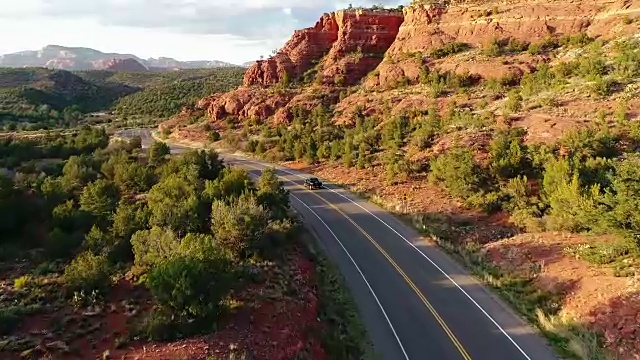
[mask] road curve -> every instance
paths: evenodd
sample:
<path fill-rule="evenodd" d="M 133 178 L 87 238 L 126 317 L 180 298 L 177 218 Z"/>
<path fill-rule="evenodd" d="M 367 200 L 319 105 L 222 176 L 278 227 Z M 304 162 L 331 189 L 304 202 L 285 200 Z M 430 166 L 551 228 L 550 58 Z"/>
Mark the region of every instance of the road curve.
<path fill-rule="evenodd" d="M 302 187 L 303 179 L 310 175 L 276 165 L 277 173 L 291 193 L 292 205 L 302 216 L 307 227 L 315 233 L 328 257 L 337 264 L 349 287 L 376 350 L 384 359 L 397 360 L 439 359 L 536 360 L 557 359 L 542 337 L 527 324 L 505 304 L 470 275 L 468 271 L 447 256 L 435 245 L 421 241 L 417 232 L 380 208 L 334 185 L 325 183 L 324 189 L 310 191 Z M 230 154 L 221 154 L 226 163 L 243 167 L 255 176 L 263 169 L 272 165 Z M 145 129 L 119 132 L 120 137 L 141 136 L 144 144 L 151 139 Z M 173 152 L 183 152 L 185 147 L 172 147 Z"/>

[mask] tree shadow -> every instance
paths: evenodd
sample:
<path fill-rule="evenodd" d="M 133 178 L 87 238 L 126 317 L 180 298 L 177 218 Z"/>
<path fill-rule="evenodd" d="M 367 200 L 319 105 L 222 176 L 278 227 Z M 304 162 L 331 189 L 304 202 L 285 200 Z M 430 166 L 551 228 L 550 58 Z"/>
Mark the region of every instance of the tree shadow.
<path fill-rule="evenodd" d="M 456 244 L 462 244 L 475 243 L 484 244 L 515 236 L 520 233 L 519 228 L 506 222 L 491 221 L 489 217 L 479 214 L 459 212 L 421 212 L 408 215 L 409 219 L 416 228 L 424 234 L 438 237 Z"/>
<path fill-rule="evenodd" d="M 598 304 L 589 311 L 582 323 L 584 327 L 601 335 L 604 345 L 611 350 L 621 354 L 634 355 L 640 354 L 640 324 L 640 291 L 633 291 L 620 296 L 611 298 L 604 302 Z"/>

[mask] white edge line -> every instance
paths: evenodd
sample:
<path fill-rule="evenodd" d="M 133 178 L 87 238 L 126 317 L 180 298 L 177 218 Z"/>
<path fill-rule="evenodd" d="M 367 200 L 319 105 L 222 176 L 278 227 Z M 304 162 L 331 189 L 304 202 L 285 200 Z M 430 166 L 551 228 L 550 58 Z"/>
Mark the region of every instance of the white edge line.
<path fill-rule="evenodd" d="M 375 300 L 378 306 L 382 312 L 397 341 L 399 346 L 401 350 L 404 355 L 405 359 L 410 360 L 394 328 L 386 312 L 380 302 L 377 296 L 372 288 L 361 270 L 355 261 L 342 243 L 331 229 L 317 213 L 306 204 L 300 200 L 296 195 L 290 194 L 290 196 L 294 198 L 304 206 L 324 225 L 341 247 L 349 258 L 364 281 Z"/>
<path fill-rule="evenodd" d="M 344 198 L 364 210 L 390 229 L 417 251 L 426 259 L 449 280 L 485 315 L 507 338 L 519 351 L 526 359 L 531 360 L 531 359 L 526 353 L 506 331 L 494 320 L 492 316 L 488 314 L 486 310 L 481 306 L 452 278 L 428 256 L 423 251 L 418 248 L 410 241 L 402 235 L 391 226 L 370 211 L 346 196 L 334 190 L 323 185 L 324 188 Z M 301 178 L 306 178 L 303 176 L 280 168 L 278 169 L 284 172 Z M 271 166 L 248 160 L 244 160 L 246 161 L 264 166 Z"/>
<path fill-rule="evenodd" d="M 333 237 L 338 243 L 355 267 L 358 272 L 364 281 L 375 300 L 377 304 L 384 316 L 406 360 L 410 360 L 403 346 L 401 341 L 398 336 L 395 329 L 392 324 L 387 314 L 370 284 L 361 270 L 351 255 L 343 244 L 331 229 L 321 217 L 310 207 L 296 196 L 290 193 L 289 194 L 290 196 L 299 202 L 305 207 L 323 224 Z M 269 166 L 262 164 L 258 163 L 249 161 L 249 162 L 260 165 L 265 166 Z M 291 182 L 291 180 L 285 179 L 287 182 Z M 296 175 L 297 174 L 288 173 L 292 175 Z M 257 170 L 263 170 L 262 168 Z"/>
<path fill-rule="evenodd" d="M 324 188 L 344 198 L 364 210 L 391 230 L 422 255 L 426 259 L 438 270 L 474 304 L 501 332 L 519 351 L 527 360 L 532 360 L 527 354 L 516 342 L 496 321 L 483 307 L 478 304 L 476 300 L 472 297 L 452 278 L 428 256 L 423 251 L 419 249 L 410 241 L 391 226 L 370 211 L 346 196 L 334 190 L 323 185 Z M 273 167 L 284 172 L 304 179 L 306 177 L 269 164 L 265 164 L 249 160 L 244 157 L 233 154 L 227 154 L 234 157 L 238 157 L 247 162 L 269 167 Z M 384 313 L 384 311 L 370 286 L 369 288 Z M 358 270 L 366 283 L 366 279 L 358 267 Z M 395 331 L 387 317 L 387 320 L 395 335 Z M 309 209 L 317 216 L 318 216 L 310 207 Z M 346 250 L 341 242 L 340 244 L 346 252 Z M 351 257 L 347 252 L 347 256 Z M 352 260 L 357 267 L 354 260 Z"/>

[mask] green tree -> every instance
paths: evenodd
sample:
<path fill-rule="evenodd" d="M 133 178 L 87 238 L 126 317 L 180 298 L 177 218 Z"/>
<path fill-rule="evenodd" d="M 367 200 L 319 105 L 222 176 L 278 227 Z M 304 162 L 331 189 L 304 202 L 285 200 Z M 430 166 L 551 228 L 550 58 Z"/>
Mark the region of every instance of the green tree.
<path fill-rule="evenodd" d="M 149 222 L 151 226 L 168 227 L 178 234 L 182 235 L 200 229 L 202 225 L 200 195 L 197 180 L 188 178 L 179 174 L 171 174 L 157 184 L 152 187 L 148 194 L 148 204 L 151 214 Z"/>
<path fill-rule="evenodd" d="M 231 269 L 231 263 L 227 258 L 220 256 L 204 260 L 200 260 L 184 256 L 179 256 L 162 261 L 149 274 L 146 283 L 155 299 L 161 307 L 173 313 L 192 318 L 206 318 L 217 315 L 220 309 L 220 303 L 229 293 L 233 286 L 237 281 Z"/>
<path fill-rule="evenodd" d="M 84 291 L 89 292 L 93 290 L 105 290 L 110 283 L 110 271 L 107 259 L 101 255 L 95 255 L 90 252 L 84 252 L 77 256 L 65 269 L 63 279 L 65 284 L 70 291 Z"/>
<path fill-rule="evenodd" d="M 490 169 L 494 176 L 506 178 L 512 178 L 522 174 L 527 167 L 526 150 L 522 137 L 524 134 L 519 131 L 515 131 L 507 132 L 503 131 L 498 133 L 490 143 Z"/>
<path fill-rule="evenodd" d="M 168 228 L 154 227 L 150 230 L 145 230 L 137 231 L 131 238 L 131 243 L 133 248 L 134 258 L 134 263 L 138 270 L 142 272 L 152 268 L 163 261 L 176 255 L 179 251 L 180 243 L 174 232 Z"/>
<path fill-rule="evenodd" d="M 331 142 L 331 148 L 330 159 L 331 161 L 335 161 L 341 157 L 342 152 L 343 148 L 341 145 L 340 141 L 336 140 L 335 140 Z"/>
<path fill-rule="evenodd" d="M 143 193 L 148 191 L 153 185 L 155 181 L 155 175 L 152 169 L 139 163 L 136 162 L 132 163 L 118 164 L 114 170 L 114 181 L 123 192 L 134 192 Z"/>
<path fill-rule="evenodd" d="M 89 232 L 85 236 L 82 246 L 83 249 L 97 255 L 100 254 L 104 254 L 112 247 L 114 243 L 113 238 L 110 234 L 106 232 L 101 230 L 98 226 L 94 225 Z"/>
<path fill-rule="evenodd" d="M 112 232 L 114 236 L 122 239 L 128 242 L 132 235 L 139 230 L 144 230 L 148 223 L 150 215 L 150 211 L 144 202 L 138 202 L 130 203 L 122 199 L 118 205 L 115 213 L 112 228 Z"/>
<path fill-rule="evenodd" d="M 255 197 L 248 194 L 246 194 L 228 203 L 219 200 L 214 202 L 212 206 L 211 221 L 211 228 L 214 235 L 219 246 L 227 250 L 237 258 L 243 258 L 256 248 L 264 233 L 270 216 L 268 210 L 258 204 Z"/>
<path fill-rule="evenodd" d="M 207 181 L 205 184 L 204 196 L 208 201 L 212 201 L 216 199 L 228 199 L 232 197 L 237 197 L 246 192 L 250 192 L 254 190 L 253 183 L 246 170 L 236 167 L 227 167 L 222 172 L 219 178 L 213 181 Z"/>
<path fill-rule="evenodd" d="M 170 149 L 168 145 L 163 142 L 158 141 L 154 141 L 151 145 L 149 149 L 149 163 L 153 166 L 158 166 L 163 164 L 166 162 L 166 158 L 170 153 Z"/>
<path fill-rule="evenodd" d="M 482 182 L 482 170 L 475 160 L 471 151 L 465 148 L 455 148 L 446 153 L 439 156 L 431 163 L 431 168 L 430 179 L 435 182 L 439 182 L 454 196 L 465 199 L 476 193 L 479 189 Z"/>
<path fill-rule="evenodd" d="M 86 211 L 100 219 L 110 219 L 117 206 L 119 199 L 119 192 L 114 183 L 104 179 L 98 179 L 85 187 L 80 197 L 80 209 Z"/>
<path fill-rule="evenodd" d="M 368 165 L 367 156 L 367 147 L 366 143 L 362 142 L 359 145 L 358 153 L 357 166 L 358 169 L 362 169 L 364 168 Z"/>
<path fill-rule="evenodd" d="M 89 159 L 86 157 L 73 156 L 68 159 L 63 168 L 63 182 L 66 188 L 70 190 L 81 187 L 94 179 L 96 175 L 91 166 Z"/>
<path fill-rule="evenodd" d="M 316 163 L 317 159 L 317 146 L 314 138 L 313 137 L 309 137 L 307 142 L 305 154 L 306 161 L 310 164 Z"/>
<path fill-rule="evenodd" d="M 283 219 L 287 217 L 290 205 L 289 195 L 289 191 L 283 188 L 283 182 L 278 179 L 275 168 L 268 167 L 262 170 L 257 186 L 257 194 L 258 202 L 269 209 L 274 218 L 279 219 Z"/>
<path fill-rule="evenodd" d="M 353 145 L 351 139 L 345 139 L 344 153 L 342 156 L 343 162 L 346 167 L 350 167 L 353 166 Z"/>

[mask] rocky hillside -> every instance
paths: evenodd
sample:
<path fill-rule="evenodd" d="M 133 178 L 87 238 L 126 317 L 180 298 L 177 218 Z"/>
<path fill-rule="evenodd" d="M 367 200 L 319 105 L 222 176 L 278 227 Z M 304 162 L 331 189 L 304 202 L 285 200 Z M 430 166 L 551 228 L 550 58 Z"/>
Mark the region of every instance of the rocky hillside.
<path fill-rule="evenodd" d="M 104 70 L 114 60 L 121 60 L 132 61 L 127 59 L 132 59 L 141 64 L 148 70 L 163 71 L 185 69 L 211 68 L 235 66 L 235 65 L 217 60 L 189 61 L 180 61 L 166 57 L 143 59 L 131 54 L 105 53 L 94 49 L 77 47 L 69 47 L 54 45 L 49 45 L 39 50 L 30 50 L 4 55 L 0 55 L 0 67 L 44 67 L 54 69 L 58 69 L 75 71 L 84 70 Z"/>
<path fill-rule="evenodd" d="M 148 68 L 143 65 L 139 62 L 131 58 L 125 59 L 112 59 L 107 62 L 104 66 L 104 70 L 111 71 L 127 71 L 131 72 L 140 71 L 148 71 Z"/>
<path fill-rule="evenodd" d="M 228 116 L 265 120 L 274 115 L 277 122 L 289 121 L 292 115 L 291 108 L 297 105 L 310 109 L 316 106 L 320 101 L 334 103 L 338 100 L 338 89 L 355 84 L 365 75 L 374 69 L 381 62 L 385 52 L 393 42 L 403 19 L 402 13 L 398 11 L 382 10 L 360 10 L 342 11 L 324 15 L 313 27 L 297 31 L 281 50 L 269 59 L 257 62 L 246 71 L 242 87 L 233 92 L 222 95 L 216 95 L 202 100 L 199 105 L 213 120 L 221 120 Z"/>
<path fill-rule="evenodd" d="M 247 70 L 242 87 L 233 92 L 203 99 L 200 105 L 215 122 L 230 116 L 264 121 L 275 115 L 274 120 L 280 122 L 291 119 L 291 107 L 298 105 L 310 109 L 319 103 L 313 100 L 321 95 L 325 104 L 327 100 L 335 104 L 342 88 L 362 83 L 357 89 L 369 94 L 380 87 L 387 89 L 395 88 L 399 85 L 418 84 L 423 70 L 431 69 L 466 74 L 486 79 L 510 76 L 520 77 L 524 72 L 531 72 L 537 65 L 551 60 L 545 51 L 506 57 L 486 56 L 446 57 L 452 53 L 489 47 L 524 46 L 547 39 L 580 34 L 605 40 L 632 33 L 637 30 L 637 23 L 624 23 L 624 19 L 632 19 L 639 11 L 632 1 L 607 1 L 589 2 L 545 1 L 532 3 L 516 2 L 506 6 L 497 6 L 484 2 L 478 5 L 470 2 L 454 5 L 415 5 L 399 11 L 356 9 L 324 14 L 313 27 L 296 31 L 289 41 L 271 58 L 257 62 Z M 355 108 L 356 97 L 349 99 L 335 113 L 337 120 L 346 120 L 343 114 Z"/>
<path fill-rule="evenodd" d="M 640 288 L 636 279 L 640 269 L 640 248 L 637 244 L 640 222 L 635 214 L 640 205 L 640 192 L 634 182 L 640 177 L 640 7 L 640 1 L 549 1 L 455 2 L 416 1 L 401 11 L 353 9 L 323 15 L 314 27 L 298 31 L 272 58 L 256 63 L 246 72 L 242 87 L 227 93 L 213 94 L 160 127 L 170 138 L 234 147 L 289 166 L 299 166 L 326 179 L 353 187 L 393 210 L 411 217 L 416 226 L 449 250 L 465 255 L 476 272 L 508 296 L 514 306 L 546 332 L 560 352 L 584 358 L 604 358 L 605 352 L 617 353 L 621 359 L 633 359 L 640 351 L 640 334 L 636 319 L 640 317 Z"/>

